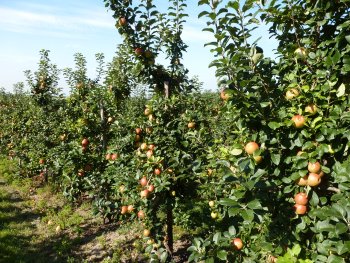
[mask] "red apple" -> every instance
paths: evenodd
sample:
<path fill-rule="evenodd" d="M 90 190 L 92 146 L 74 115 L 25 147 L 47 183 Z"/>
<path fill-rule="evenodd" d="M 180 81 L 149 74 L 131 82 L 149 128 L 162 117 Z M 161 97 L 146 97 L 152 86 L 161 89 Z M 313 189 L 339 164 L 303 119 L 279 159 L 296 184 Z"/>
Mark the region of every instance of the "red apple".
<path fill-rule="evenodd" d="M 123 215 L 127 213 L 128 211 L 128 207 L 126 206 L 122 206 L 121 209 L 121 214 L 123 214 Z"/>
<path fill-rule="evenodd" d="M 122 27 L 126 26 L 127 22 L 126 18 L 124 17 L 120 17 L 118 22 L 121 27 Z"/>
<path fill-rule="evenodd" d="M 243 247 L 243 243 L 241 239 L 239 238 L 234 238 L 232 241 L 233 248 L 236 250 L 241 250 Z"/>
<path fill-rule="evenodd" d="M 310 173 L 308 177 L 308 185 L 313 187 L 314 186 L 318 186 L 321 182 L 321 178 L 319 174 L 314 173 Z"/>
<path fill-rule="evenodd" d="M 302 186 L 306 186 L 308 183 L 308 177 L 306 174 L 305 176 L 298 179 L 297 179 L 296 183 L 298 184 L 296 185 Z"/>
<path fill-rule="evenodd" d="M 150 144 L 148 147 L 149 150 L 154 150 L 155 149 L 155 145 L 154 144 Z"/>
<path fill-rule="evenodd" d="M 44 159 L 40 159 L 39 162 L 39 164 L 43 165 L 45 162 L 45 160 Z"/>
<path fill-rule="evenodd" d="M 146 186 L 148 182 L 146 177 L 142 177 L 140 180 L 140 182 L 141 186 L 145 187 Z"/>
<path fill-rule="evenodd" d="M 151 192 L 153 192 L 155 188 L 154 185 L 149 185 L 148 187 L 148 191 Z"/>
<path fill-rule="evenodd" d="M 294 207 L 295 213 L 299 215 L 302 215 L 306 213 L 307 211 L 307 206 L 298 204 L 295 204 Z"/>
<path fill-rule="evenodd" d="M 140 219 L 144 219 L 145 218 L 145 214 L 143 210 L 140 210 L 137 214 L 138 218 Z"/>
<path fill-rule="evenodd" d="M 83 177 L 85 173 L 83 169 L 80 169 L 78 172 L 78 176 L 81 177 Z"/>
<path fill-rule="evenodd" d="M 296 204 L 303 205 L 307 205 L 308 203 L 308 198 L 306 193 L 301 192 L 299 193 L 294 196 L 294 200 Z"/>
<path fill-rule="evenodd" d="M 153 155 L 153 151 L 152 150 L 148 150 L 146 153 L 147 158 L 150 159 Z"/>
<path fill-rule="evenodd" d="M 133 205 L 128 205 L 127 210 L 129 213 L 132 213 L 134 209 Z"/>
<path fill-rule="evenodd" d="M 112 154 L 111 155 L 111 160 L 114 161 L 118 158 L 118 154 L 114 153 Z"/>
<path fill-rule="evenodd" d="M 143 53 L 143 49 L 139 47 L 135 49 L 135 53 L 137 56 L 141 56 Z"/>
<path fill-rule="evenodd" d="M 305 107 L 305 112 L 309 113 L 310 115 L 314 115 L 316 114 L 318 109 L 317 108 L 315 104 L 310 104 Z"/>
<path fill-rule="evenodd" d="M 308 171 L 311 173 L 319 173 L 321 169 L 321 166 L 319 162 L 314 162 L 316 163 L 309 162 L 308 165 Z"/>
<path fill-rule="evenodd" d="M 142 143 L 140 146 L 140 148 L 143 152 L 144 151 L 148 149 L 148 147 L 146 143 Z"/>
<path fill-rule="evenodd" d="M 295 127 L 298 128 L 302 128 L 305 124 L 306 120 L 305 120 L 304 116 L 300 115 L 294 115 L 292 118 L 292 120 L 294 124 Z"/>
<path fill-rule="evenodd" d="M 233 94 L 232 93 L 233 91 L 228 89 L 224 89 L 220 92 L 220 96 L 222 100 L 227 101 L 228 101 L 233 98 Z"/>
<path fill-rule="evenodd" d="M 137 128 L 136 127 L 135 132 L 137 135 L 141 135 L 142 131 L 142 129 L 141 128 Z"/>
<path fill-rule="evenodd" d="M 148 198 L 148 197 L 150 193 L 151 192 L 147 189 L 143 190 L 142 190 L 140 194 L 141 198 Z"/>
<path fill-rule="evenodd" d="M 246 144 L 245 149 L 246 153 L 248 154 L 252 154 L 257 150 L 259 149 L 259 145 L 255 142 L 250 142 Z"/>
<path fill-rule="evenodd" d="M 110 159 L 111 161 L 111 154 L 109 152 L 107 155 L 106 153 L 105 159 L 109 161 Z"/>
<path fill-rule="evenodd" d="M 87 147 L 89 144 L 89 140 L 86 138 L 84 138 L 81 143 L 81 144 L 83 147 Z"/>
<path fill-rule="evenodd" d="M 156 175 L 160 175 L 161 173 L 161 169 L 160 168 L 156 168 L 154 171 L 155 176 Z"/>

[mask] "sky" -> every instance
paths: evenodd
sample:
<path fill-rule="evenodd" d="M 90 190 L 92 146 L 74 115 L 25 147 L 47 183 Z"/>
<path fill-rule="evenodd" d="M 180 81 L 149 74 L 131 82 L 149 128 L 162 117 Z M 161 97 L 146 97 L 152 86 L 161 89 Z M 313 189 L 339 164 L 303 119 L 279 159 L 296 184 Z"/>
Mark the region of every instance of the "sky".
<path fill-rule="evenodd" d="M 105 8 L 103 0 L 0 0 L 0 87 L 8 91 L 12 91 L 13 84 L 25 80 L 23 71 L 28 70 L 36 71 L 39 60 L 39 51 L 43 49 L 50 50 L 50 60 L 61 69 L 68 67 L 74 67 L 74 54 L 80 52 L 86 57 L 88 64 L 89 77 L 93 78 L 96 65 L 95 60 L 95 53 L 104 53 L 107 62 L 111 61 L 116 51 L 117 45 L 123 41 L 115 27 L 115 21 L 112 17 L 112 11 Z M 183 38 L 188 47 L 187 52 L 184 56 L 184 63 L 190 72 L 190 76 L 197 75 L 203 84 L 203 90 L 218 90 L 215 74 L 215 68 L 207 68 L 213 58 L 208 47 L 204 47 L 205 43 L 211 41 L 211 35 L 201 30 L 205 25 L 205 20 L 200 20 L 196 17 L 203 9 L 197 6 L 197 0 L 188 0 L 188 12 L 190 16 L 187 21 L 183 34 Z M 256 37 L 262 37 L 259 45 L 263 47 L 265 55 L 273 56 L 273 49 L 276 45 L 276 41 L 269 39 L 266 26 L 257 33 Z M 68 88 L 64 86 L 64 82 L 60 82 L 64 92 L 68 92 Z"/>

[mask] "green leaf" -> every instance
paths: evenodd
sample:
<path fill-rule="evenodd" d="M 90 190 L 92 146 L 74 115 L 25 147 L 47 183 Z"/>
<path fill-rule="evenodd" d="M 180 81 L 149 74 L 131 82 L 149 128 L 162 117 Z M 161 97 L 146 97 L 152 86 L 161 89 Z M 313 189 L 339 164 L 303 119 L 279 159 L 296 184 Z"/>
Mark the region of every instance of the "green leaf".
<path fill-rule="evenodd" d="M 221 250 L 217 252 L 217 257 L 222 260 L 226 260 L 227 258 L 228 252 L 225 251 L 225 250 Z"/>
<path fill-rule="evenodd" d="M 244 220 L 244 221 L 248 222 L 252 222 L 254 218 L 254 214 L 253 210 L 243 210 L 241 213 L 241 215 Z"/>
<path fill-rule="evenodd" d="M 252 201 L 247 204 L 247 208 L 248 207 L 251 209 L 261 209 L 262 207 L 260 202 L 258 202 L 260 201 L 256 199 Z"/>
<path fill-rule="evenodd" d="M 217 232 L 213 237 L 213 240 L 215 244 L 218 244 L 220 242 L 221 236 L 221 232 Z"/>
<path fill-rule="evenodd" d="M 299 244 L 295 244 L 297 245 L 294 245 L 291 251 L 292 255 L 294 256 L 298 256 L 300 254 L 301 250 L 301 248 Z"/>
<path fill-rule="evenodd" d="M 231 236 L 235 236 L 236 234 L 236 230 L 234 226 L 230 226 L 228 230 Z"/>
<path fill-rule="evenodd" d="M 228 206 L 237 206 L 238 204 L 239 203 L 235 200 L 228 198 L 222 198 L 224 199 L 220 199 L 219 202 L 221 205 Z"/>
<path fill-rule="evenodd" d="M 343 82 L 339 87 L 337 91 L 337 97 L 340 97 L 345 95 L 345 85 Z"/>
<path fill-rule="evenodd" d="M 241 154 L 242 154 L 243 150 L 241 149 L 234 149 L 229 152 L 231 155 L 237 156 Z"/>
<path fill-rule="evenodd" d="M 279 165 L 281 156 L 280 154 L 271 154 L 271 158 L 272 162 L 276 165 Z"/>
<path fill-rule="evenodd" d="M 282 124 L 275 122 L 269 122 L 268 125 L 271 129 L 275 130 L 282 126 Z"/>

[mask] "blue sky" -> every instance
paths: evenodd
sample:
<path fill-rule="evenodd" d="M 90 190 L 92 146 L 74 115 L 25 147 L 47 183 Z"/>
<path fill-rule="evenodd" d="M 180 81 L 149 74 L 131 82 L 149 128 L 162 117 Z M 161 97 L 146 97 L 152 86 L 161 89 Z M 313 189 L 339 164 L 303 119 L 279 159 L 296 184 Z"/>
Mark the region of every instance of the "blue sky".
<path fill-rule="evenodd" d="M 73 53 L 81 52 L 87 58 L 90 77 L 94 77 L 95 59 L 95 53 L 104 53 L 107 62 L 111 60 L 116 50 L 117 44 L 122 41 L 114 26 L 115 22 L 112 16 L 112 12 L 107 10 L 104 6 L 103 0 L 0 0 L 0 32 L 1 36 L 0 47 L 0 86 L 11 92 L 13 83 L 25 80 L 23 71 L 28 69 L 35 70 L 39 59 L 39 50 L 44 49 L 51 50 L 50 57 L 52 62 L 62 68 L 74 66 Z M 216 81 L 213 68 L 207 69 L 212 57 L 208 49 L 203 44 L 209 41 L 211 36 L 201 30 L 205 25 L 205 21 L 197 19 L 197 14 L 202 10 L 197 5 L 197 0 L 188 0 L 190 16 L 184 30 L 183 36 L 184 40 L 189 46 L 188 51 L 184 58 L 184 62 L 190 71 L 190 75 L 198 75 L 200 80 L 205 83 L 203 89 L 217 90 Z M 276 46 L 275 41 L 268 40 L 268 36 L 264 29 L 258 32 L 263 38 L 260 45 L 264 48 L 266 55 L 272 55 L 272 47 Z"/>

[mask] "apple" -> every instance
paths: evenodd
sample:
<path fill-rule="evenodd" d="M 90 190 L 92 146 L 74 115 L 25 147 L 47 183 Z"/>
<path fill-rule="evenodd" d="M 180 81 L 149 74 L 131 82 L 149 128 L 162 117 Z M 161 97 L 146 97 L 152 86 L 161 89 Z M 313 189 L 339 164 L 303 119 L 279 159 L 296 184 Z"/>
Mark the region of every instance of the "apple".
<path fill-rule="evenodd" d="M 80 169 L 78 172 L 78 176 L 81 177 L 83 177 L 85 173 L 83 169 Z"/>
<path fill-rule="evenodd" d="M 65 141 L 67 136 L 66 134 L 62 134 L 61 136 L 60 134 L 60 139 L 61 141 Z"/>
<path fill-rule="evenodd" d="M 297 178 L 296 184 L 300 186 L 306 186 L 308 183 L 308 177 L 306 174 L 305 176 L 298 179 Z"/>
<path fill-rule="evenodd" d="M 140 146 L 140 149 L 144 151 L 148 149 L 148 147 L 146 143 L 142 143 Z"/>
<path fill-rule="evenodd" d="M 149 150 L 154 150 L 155 149 L 155 145 L 154 144 L 150 144 L 148 147 Z"/>
<path fill-rule="evenodd" d="M 286 92 L 286 96 L 285 94 L 287 100 L 291 100 L 299 96 L 299 92 L 298 89 L 294 88 L 291 89 Z"/>
<path fill-rule="evenodd" d="M 121 214 L 123 214 L 123 215 L 127 213 L 128 211 L 128 207 L 126 206 L 122 206 L 121 209 Z"/>
<path fill-rule="evenodd" d="M 214 201 L 209 201 L 209 207 L 212 207 L 210 208 L 214 207 L 215 203 Z"/>
<path fill-rule="evenodd" d="M 45 176 L 45 172 L 41 171 L 43 172 L 40 172 L 39 177 L 44 178 Z"/>
<path fill-rule="evenodd" d="M 155 188 L 154 185 L 149 185 L 148 187 L 148 191 L 151 192 L 153 192 Z"/>
<path fill-rule="evenodd" d="M 61 232 L 61 227 L 58 225 L 55 229 L 55 231 L 57 234 Z"/>
<path fill-rule="evenodd" d="M 135 132 L 137 135 L 141 135 L 142 131 L 142 129 L 141 128 L 137 128 L 136 127 Z"/>
<path fill-rule="evenodd" d="M 84 84 L 82 83 L 78 83 L 76 86 L 76 88 L 81 89 L 82 88 Z"/>
<path fill-rule="evenodd" d="M 308 185 L 313 187 L 314 186 L 318 186 L 321 182 L 321 178 L 319 174 L 314 173 L 310 173 L 308 177 Z"/>
<path fill-rule="evenodd" d="M 308 198 L 306 193 L 301 192 L 299 193 L 294 196 L 294 200 L 296 204 L 303 205 L 307 205 L 308 203 Z"/>
<path fill-rule="evenodd" d="M 188 126 L 189 129 L 191 129 L 195 128 L 196 124 L 195 122 L 189 122 L 187 126 Z"/>
<path fill-rule="evenodd" d="M 292 117 L 292 121 L 293 121 L 295 127 L 298 128 L 302 128 L 305 124 L 306 121 L 304 116 L 300 115 L 295 115 Z"/>
<path fill-rule="evenodd" d="M 311 173 L 319 173 L 321 169 L 321 166 L 319 162 L 311 163 L 310 161 L 308 164 L 308 171 Z"/>
<path fill-rule="evenodd" d="M 161 173 L 161 169 L 160 168 L 156 168 L 154 171 L 155 176 L 156 175 L 160 175 Z"/>
<path fill-rule="evenodd" d="M 127 211 L 130 213 L 131 213 L 135 210 L 134 209 L 133 205 L 128 205 L 127 207 Z"/>
<path fill-rule="evenodd" d="M 146 177 L 142 177 L 140 180 L 140 185 L 144 187 L 146 186 L 148 182 Z"/>
<path fill-rule="evenodd" d="M 147 58 L 152 58 L 153 57 L 153 53 L 149 50 L 147 50 L 144 52 L 144 56 Z"/>
<path fill-rule="evenodd" d="M 39 162 L 39 164 L 43 165 L 45 162 L 45 160 L 44 159 L 40 159 Z"/>
<path fill-rule="evenodd" d="M 305 107 L 305 112 L 309 113 L 310 115 L 314 115 L 316 114 L 318 109 L 317 108 L 315 104 L 310 104 Z"/>
<path fill-rule="evenodd" d="M 258 164 L 262 162 L 262 156 L 256 156 L 252 157 L 254 158 L 256 164 Z"/>
<path fill-rule="evenodd" d="M 144 111 L 144 115 L 148 116 L 148 115 L 152 114 L 152 110 L 150 108 L 146 107 Z"/>
<path fill-rule="evenodd" d="M 145 214 L 143 210 L 140 210 L 137 214 L 138 218 L 142 219 L 145 218 Z"/>
<path fill-rule="evenodd" d="M 111 160 L 114 161 L 118 158 L 118 154 L 114 153 L 112 154 L 111 155 Z"/>
<path fill-rule="evenodd" d="M 220 96 L 222 100 L 227 101 L 228 101 L 233 98 L 232 90 L 227 89 L 223 89 L 220 93 Z"/>
<path fill-rule="evenodd" d="M 213 169 L 209 168 L 208 167 L 207 172 L 208 176 L 211 176 L 213 173 Z"/>
<path fill-rule="evenodd" d="M 297 154 L 297 156 L 300 156 L 306 152 L 300 151 L 298 151 Z"/>
<path fill-rule="evenodd" d="M 149 229 L 144 229 L 143 233 L 144 237 L 149 237 L 151 232 L 150 231 Z"/>
<path fill-rule="evenodd" d="M 307 206 L 298 204 L 295 204 L 294 207 L 295 213 L 299 215 L 302 215 L 306 213 L 307 211 Z"/>
<path fill-rule="evenodd" d="M 243 243 L 241 239 L 239 238 L 234 238 L 232 241 L 233 248 L 236 250 L 241 250 L 243 247 Z"/>
<path fill-rule="evenodd" d="M 146 133 L 149 134 L 151 134 L 153 130 L 153 128 L 151 127 L 147 127 L 146 129 Z"/>
<path fill-rule="evenodd" d="M 296 57 L 296 58 L 301 59 L 305 59 L 307 55 L 306 49 L 302 47 L 297 48 L 294 52 L 294 53 Z"/>
<path fill-rule="evenodd" d="M 112 123 L 114 121 L 113 117 L 108 117 L 107 121 L 108 123 Z"/>
<path fill-rule="evenodd" d="M 137 56 L 141 56 L 143 53 L 143 49 L 139 47 L 135 49 L 135 53 Z"/>
<path fill-rule="evenodd" d="M 259 145 L 255 142 L 252 141 L 252 142 L 247 143 L 245 147 L 245 150 L 247 154 L 253 154 L 255 151 L 259 149 Z"/>
<path fill-rule="evenodd" d="M 211 217 L 212 219 L 216 219 L 218 215 L 218 213 L 216 212 L 211 212 Z"/>
<path fill-rule="evenodd" d="M 153 151 L 152 150 L 148 150 L 146 153 L 147 158 L 150 159 L 153 155 Z"/>
<path fill-rule="evenodd" d="M 119 190 L 122 194 L 125 190 L 125 186 L 123 185 L 122 185 L 120 187 L 119 185 Z"/>
<path fill-rule="evenodd" d="M 106 153 L 105 159 L 109 161 L 110 159 L 111 161 L 111 154 L 109 152 L 107 155 Z"/>
<path fill-rule="evenodd" d="M 320 178 L 322 178 L 325 174 L 322 170 L 319 174 Z"/>
<path fill-rule="evenodd" d="M 155 118 L 153 114 L 149 114 L 148 117 L 149 121 L 151 121 L 151 122 L 155 120 Z"/>
<path fill-rule="evenodd" d="M 89 144 L 89 140 L 86 138 L 84 138 L 81 143 L 82 147 L 87 147 Z"/>
<path fill-rule="evenodd" d="M 89 172 L 90 171 L 92 170 L 92 165 L 90 164 L 86 164 L 84 168 L 84 170 Z"/>
<path fill-rule="evenodd" d="M 148 198 L 148 197 L 150 193 L 151 192 L 147 189 L 143 190 L 142 190 L 140 194 L 141 198 Z"/>
<path fill-rule="evenodd" d="M 121 27 L 123 27 L 127 25 L 127 21 L 125 17 L 120 17 L 118 22 Z"/>

